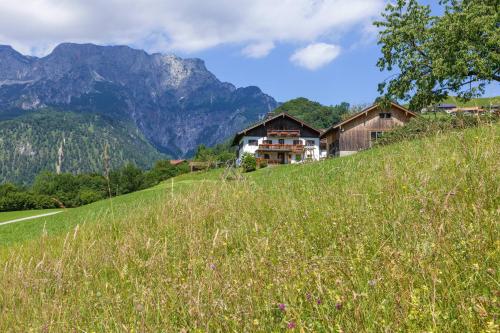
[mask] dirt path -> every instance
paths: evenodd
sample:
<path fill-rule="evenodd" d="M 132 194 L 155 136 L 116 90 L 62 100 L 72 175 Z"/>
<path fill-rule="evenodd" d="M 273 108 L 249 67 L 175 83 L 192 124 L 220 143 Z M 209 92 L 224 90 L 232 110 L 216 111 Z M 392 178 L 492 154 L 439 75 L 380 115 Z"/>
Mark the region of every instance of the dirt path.
<path fill-rule="evenodd" d="M 57 212 L 52 212 L 38 215 L 27 217 L 21 218 L 3 222 L 0 223 L 0 226 L 8 224 L 15 223 L 28 220 L 44 217 L 53 215 L 63 212 L 61 211 L 55 211 Z"/>

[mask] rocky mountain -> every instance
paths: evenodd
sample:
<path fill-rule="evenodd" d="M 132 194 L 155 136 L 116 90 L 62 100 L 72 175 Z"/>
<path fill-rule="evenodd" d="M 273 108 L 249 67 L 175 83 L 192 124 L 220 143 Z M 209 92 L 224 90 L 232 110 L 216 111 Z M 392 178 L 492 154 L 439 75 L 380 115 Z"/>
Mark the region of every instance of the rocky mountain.
<path fill-rule="evenodd" d="M 220 81 L 208 70 L 201 59 L 182 59 L 173 55 L 151 54 L 125 46 L 105 46 L 65 43 L 56 47 L 51 54 L 41 58 L 25 56 L 8 46 L 0 46 L 0 117 L 15 110 L 37 110 L 49 107 L 83 113 L 92 113 L 130 122 L 135 125 L 148 141 L 160 151 L 176 158 L 190 156 L 199 144 L 212 145 L 222 141 L 251 122 L 277 107 L 276 101 L 256 87 L 237 88 L 232 84 Z"/>

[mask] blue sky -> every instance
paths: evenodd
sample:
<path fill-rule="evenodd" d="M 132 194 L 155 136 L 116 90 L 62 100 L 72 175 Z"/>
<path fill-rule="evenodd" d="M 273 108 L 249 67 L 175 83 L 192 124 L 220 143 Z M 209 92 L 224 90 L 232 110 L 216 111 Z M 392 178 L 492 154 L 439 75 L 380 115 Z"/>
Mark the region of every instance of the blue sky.
<path fill-rule="evenodd" d="M 375 65 L 379 56 L 379 49 L 376 43 L 376 31 L 371 23 L 378 18 L 386 4 L 385 0 L 196 0 L 23 0 L 0 0 L 0 44 L 8 44 L 25 54 L 40 56 L 46 55 L 60 42 L 94 43 L 104 45 L 128 45 L 151 52 L 172 53 L 184 57 L 198 57 L 204 59 L 207 66 L 219 79 L 241 86 L 256 85 L 279 101 L 284 101 L 301 96 L 330 105 L 344 101 L 354 104 L 370 103 L 378 96 L 377 84 L 385 79 L 390 73 L 381 73 Z M 496 84 L 488 87 L 486 96 L 500 95 L 500 86 Z M 437 1 L 422 0 L 438 11 Z"/>

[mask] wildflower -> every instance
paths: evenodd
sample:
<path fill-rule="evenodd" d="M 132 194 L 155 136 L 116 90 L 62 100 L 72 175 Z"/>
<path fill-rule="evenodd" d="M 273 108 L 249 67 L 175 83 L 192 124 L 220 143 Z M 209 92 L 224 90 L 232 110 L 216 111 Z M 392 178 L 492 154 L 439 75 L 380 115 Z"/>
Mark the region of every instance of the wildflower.
<path fill-rule="evenodd" d="M 306 294 L 306 300 L 309 301 L 310 301 L 312 297 L 310 293 L 308 291 Z"/>
<path fill-rule="evenodd" d="M 341 310 L 343 306 L 341 302 L 337 302 L 335 306 L 337 310 L 341 311 L 339 310 Z"/>
<path fill-rule="evenodd" d="M 210 263 L 209 267 L 211 268 L 209 269 L 215 270 L 216 269 L 216 265 L 214 263 Z"/>
<path fill-rule="evenodd" d="M 290 321 L 287 326 L 289 328 L 287 329 L 292 329 L 296 328 L 296 325 L 294 321 Z"/>
<path fill-rule="evenodd" d="M 319 297 L 316 302 L 318 305 L 321 305 L 322 303 L 321 299 Z"/>
<path fill-rule="evenodd" d="M 278 306 L 279 310 L 284 311 L 286 310 L 286 305 L 283 303 L 279 303 Z"/>
<path fill-rule="evenodd" d="M 375 280 L 369 280 L 368 283 L 371 287 L 374 287 L 376 285 L 377 281 Z"/>

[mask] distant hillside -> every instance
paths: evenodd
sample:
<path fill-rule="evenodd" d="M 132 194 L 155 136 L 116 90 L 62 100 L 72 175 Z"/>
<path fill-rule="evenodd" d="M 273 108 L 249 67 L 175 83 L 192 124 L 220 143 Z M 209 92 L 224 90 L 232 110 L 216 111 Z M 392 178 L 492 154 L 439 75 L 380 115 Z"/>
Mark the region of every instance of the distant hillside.
<path fill-rule="evenodd" d="M 286 102 L 274 110 L 274 115 L 282 112 L 286 112 L 319 129 L 324 129 L 330 127 L 331 125 L 340 121 L 343 114 L 349 113 L 349 104 L 344 102 L 338 105 L 332 106 L 326 106 L 317 102 L 311 101 L 306 98 L 300 97 Z"/>
<path fill-rule="evenodd" d="M 500 96 L 490 97 L 476 98 L 466 102 L 464 102 L 453 96 L 450 96 L 445 100 L 441 103 L 452 104 L 454 104 L 460 107 L 478 106 L 482 106 L 499 105 L 500 103 Z"/>
<path fill-rule="evenodd" d="M 111 166 L 118 167 L 129 161 L 143 168 L 150 167 L 155 160 L 167 157 L 160 153 L 150 144 L 133 124 L 114 120 L 96 114 L 78 114 L 71 112 L 60 112 L 48 109 L 41 111 L 32 111 L 27 114 L 10 120 L 0 121 L 0 183 L 7 181 L 26 184 L 32 182 L 36 174 L 43 170 L 55 171 L 60 159 L 60 171 L 65 172 L 103 172 L 103 154 L 105 145 L 108 143 Z"/>
<path fill-rule="evenodd" d="M 490 97 L 474 98 L 470 100 L 465 102 L 454 96 L 449 96 L 449 97 L 439 103 L 440 104 L 453 104 L 457 106 L 458 107 L 465 107 L 476 106 L 487 107 L 491 105 L 500 105 L 500 96 Z M 404 104 L 405 107 L 408 107 L 408 104 Z"/>

